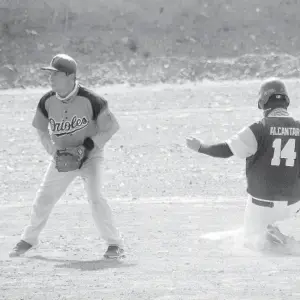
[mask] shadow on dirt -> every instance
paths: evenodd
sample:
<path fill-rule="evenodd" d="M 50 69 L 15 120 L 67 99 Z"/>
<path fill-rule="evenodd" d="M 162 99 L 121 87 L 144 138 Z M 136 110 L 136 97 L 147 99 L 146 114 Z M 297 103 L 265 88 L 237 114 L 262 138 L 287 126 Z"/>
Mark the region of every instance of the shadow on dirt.
<path fill-rule="evenodd" d="M 50 262 L 55 262 L 60 263 L 55 265 L 56 268 L 64 268 L 77 269 L 83 271 L 91 271 L 118 268 L 127 268 L 136 266 L 138 264 L 135 262 L 127 262 L 123 260 L 111 260 L 103 259 L 86 261 L 76 260 L 71 260 L 55 258 L 49 258 L 39 255 L 34 256 L 28 257 L 28 259 L 40 260 Z"/>

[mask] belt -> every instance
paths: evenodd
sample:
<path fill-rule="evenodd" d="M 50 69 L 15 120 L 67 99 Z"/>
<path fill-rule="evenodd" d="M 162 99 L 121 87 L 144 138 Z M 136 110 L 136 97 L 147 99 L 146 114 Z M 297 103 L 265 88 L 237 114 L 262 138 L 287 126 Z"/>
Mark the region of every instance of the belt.
<path fill-rule="evenodd" d="M 270 201 L 263 201 L 253 198 L 252 199 L 252 203 L 257 205 L 260 206 L 273 208 L 274 207 L 274 203 Z"/>
<path fill-rule="evenodd" d="M 264 201 L 253 198 L 252 199 L 252 203 L 258 205 L 258 206 L 267 207 L 273 208 L 274 206 L 274 202 L 272 201 Z M 289 200 L 291 201 L 286 201 L 288 202 L 288 206 L 294 204 L 298 202 L 300 200 Z"/>

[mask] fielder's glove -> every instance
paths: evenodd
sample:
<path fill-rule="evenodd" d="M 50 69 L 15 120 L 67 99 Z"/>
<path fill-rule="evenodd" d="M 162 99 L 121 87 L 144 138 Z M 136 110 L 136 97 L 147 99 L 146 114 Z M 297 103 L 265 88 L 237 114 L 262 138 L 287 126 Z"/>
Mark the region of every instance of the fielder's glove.
<path fill-rule="evenodd" d="M 60 172 L 67 172 L 76 170 L 81 168 L 84 162 L 87 160 L 89 152 L 94 148 L 94 143 L 92 139 L 90 138 L 86 138 L 83 144 L 79 146 L 71 148 L 67 148 L 62 150 L 57 150 L 55 157 L 56 169 Z"/>

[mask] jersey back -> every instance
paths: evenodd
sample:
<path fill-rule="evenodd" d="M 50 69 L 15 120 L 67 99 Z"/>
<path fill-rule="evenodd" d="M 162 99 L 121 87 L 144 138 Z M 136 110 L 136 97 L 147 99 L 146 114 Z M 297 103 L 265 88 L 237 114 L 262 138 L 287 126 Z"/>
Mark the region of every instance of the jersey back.
<path fill-rule="evenodd" d="M 254 134 L 257 141 L 257 153 L 246 159 L 246 172 L 248 187 L 248 193 L 252 196 L 256 198 L 275 201 L 300 200 L 299 156 L 300 154 L 300 122 L 291 117 L 281 117 L 267 117 L 258 122 L 251 125 L 250 128 Z"/>

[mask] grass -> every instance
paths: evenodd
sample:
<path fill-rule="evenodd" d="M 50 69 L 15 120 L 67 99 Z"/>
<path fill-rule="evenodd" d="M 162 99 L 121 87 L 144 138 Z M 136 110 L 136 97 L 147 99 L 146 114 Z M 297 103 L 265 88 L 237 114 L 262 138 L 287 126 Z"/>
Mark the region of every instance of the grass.
<path fill-rule="evenodd" d="M 298 256 L 263 255 L 242 248 L 240 234 L 246 197 L 243 161 L 236 158 L 224 160 L 198 155 L 185 148 L 185 137 L 192 134 L 208 142 L 227 139 L 237 131 L 261 116 L 261 112 L 256 109 L 256 98 L 259 82 L 224 82 L 174 86 L 170 85 L 131 88 L 123 87 L 107 87 L 98 91 L 108 99 L 112 110 L 120 121 L 122 129 L 107 146 L 103 192 L 110 202 L 118 225 L 124 235 L 128 258 L 121 263 L 109 263 L 101 258 L 105 247 L 94 226 L 84 191 L 79 179 L 75 180 L 55 208 L 42 234 L 40 247 L 30 252 L 24 258 L 8 259 L 8 252 L 19 239 L 21 232 L 28 221 L 33 199 L 48 162 L 48 157 L 38 142 L 31 124 L 35 108 L 42 91 L 27 91 L 20 93 L 3 93 L 0 97 L 1 136 L 0 157 L 1 174 L 0 241 L 2 246 L 0 254 L 0 299 L 18 300 L 23 299 L 131 299 L 189 299 L 256 299 L 296 299 L 300 294 L 298 275 L 300 263 Z M 296 99 L 299 89 L 297 80 L 291 80 L 287 82 L 291 100 L 291 111 L 296 117 L 300 116 L 299 106 Z M 295 218 L 284 223 L 282 229 L 287 233 L 299 238 L 299 221 Z"/>
<path fill-rule="evenodd" d="M 71 55 L 78 61 L 81 78 L 91 85 L 98 85 L 127 82 L 134 83 L 149 83 L 187 81 L 197 81 L 203 78 L 219 80 L 226 79 L 239 79 L 260 78 L 275 74 L 289 78 L 298 76 L 298 61 L 300 41 L 298 31 L 298 1 L 283 0 L 245 1 L 236 0 L 212 1 L 186 0 L 150 1 L 132 0 L 128 1 L 80 0 L 65 1 L 61 0 L 44 1 L 28 0 L 26 1 L 1 1 L 0 6 L 0 59 L 2 63 L 0 70 L 0 88 L 39 87 L 44 81 L 44 77 L 40 71 L 41 66 L 49 63 L 54 54 L 63 52 Z M 228 58 L 239 60 L 230 64 Z"/>

